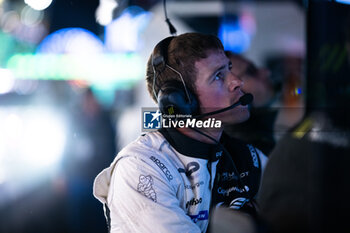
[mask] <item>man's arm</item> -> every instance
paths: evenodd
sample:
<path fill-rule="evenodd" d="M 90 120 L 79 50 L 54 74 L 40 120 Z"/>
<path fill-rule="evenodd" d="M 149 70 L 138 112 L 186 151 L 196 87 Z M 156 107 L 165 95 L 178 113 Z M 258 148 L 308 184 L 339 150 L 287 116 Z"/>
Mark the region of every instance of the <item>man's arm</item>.
<path fill-rule="evenodd" d="M 180 206 L 180 201 L 176 195 L 177 191 L 163 173 L 155 169 L 144 161 L 133 157 L 127 157 L 120 160 L 116 165 L 112 178 L 109 191 L 107 204 L 110 210 L 111 224 L 111 232 L 116 232 L 119 230 L 122 232 L 157 232 L 161 233 L 166 232 L 189 232 L 193 233 L 200 232 L 199 228 L 190 218 Z"/>

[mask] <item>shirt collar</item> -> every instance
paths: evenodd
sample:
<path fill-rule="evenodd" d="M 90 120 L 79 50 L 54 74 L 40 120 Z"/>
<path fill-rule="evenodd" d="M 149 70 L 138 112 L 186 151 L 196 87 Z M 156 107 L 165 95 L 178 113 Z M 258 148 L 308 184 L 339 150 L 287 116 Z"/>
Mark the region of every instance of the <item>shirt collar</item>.
<path fill-rule="evenodd" d="M 211 161 L 216 161 L 220 158 L 223 153 L 222 145 L 218 144 L 211 144 L 202 142 L 189 137 L 181 133 L 175 129 L 167 129 L 163 128 L 159 130 L 159 131 L 176 151 L 184 155 L 196 158 L 205 159 Z"/>

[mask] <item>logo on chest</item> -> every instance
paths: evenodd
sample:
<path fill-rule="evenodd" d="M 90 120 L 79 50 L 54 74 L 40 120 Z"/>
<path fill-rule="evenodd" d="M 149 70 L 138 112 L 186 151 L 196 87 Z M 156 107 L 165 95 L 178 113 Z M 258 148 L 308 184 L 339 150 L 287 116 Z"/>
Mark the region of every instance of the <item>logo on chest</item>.
<path fill-rule="evenodd" d="M 150 157 L 150 158 L 161 170 L 165 175 L 170 182 L 173 178 L 173 177 L 167 167 L 158 159 L 153 156 Z"/>
<path fill-rule="evenodd" d="M 194 223 L 197 223 L 199 221 L 208 220 L 209 218 L 209 214 L 208 210 L 203 210 L 205 211 L 199 211 L 199 213 L 195 215 L 189 215 L 189 216 Z"/>
<path fill-rule="evenodd" d="M 190 206 L 194 206 L 199 204 L 202 203 L 202 198 L 196 199 L 197 198 L 192 198 L 191 200 L 186 202 L 186 208 L 188 208 Z"/>
<path fill-rule="evenodd" d="M 185 168 L 178 168 L 178 172 L 181 173 L 185 173 L 186 175 L 189 179 L 193 179 L 194 177 L 193 178 L 193 173 L 194 173 L 199 170 L 200 166 L 198 162 L 191 162 L 187 164 Z"/>

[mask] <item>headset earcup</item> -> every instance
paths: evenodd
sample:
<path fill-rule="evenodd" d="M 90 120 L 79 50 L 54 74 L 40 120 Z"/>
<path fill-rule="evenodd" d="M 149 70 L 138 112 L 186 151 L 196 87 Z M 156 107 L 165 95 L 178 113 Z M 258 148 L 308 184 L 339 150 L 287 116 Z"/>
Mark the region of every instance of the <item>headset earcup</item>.
<path fill-rule="evenodd" d="M 170 43 L 174 37 L 175 36 L 170 36 L 172 37 L 168 37 L 162 40 L 156 45 L 152 55 L 152 65 L 153 67 L 159 69 L 157 70 L 161 70 L 165 68 L 165 64 L 167 64 L 168 56 L 168 48 Z"/>
<path fill-rule="evenodd" d="M 158 105 L 160 110 L 163 114 L 167 114 L 171 115 L 175 114 L 190 115 L 196 115 L 198 112 L 198 102 L 194 94 L 188 91 L 190 99 L 189 101 L 182 83 L 168 83 L 163 86 L 158 94 Z"/>

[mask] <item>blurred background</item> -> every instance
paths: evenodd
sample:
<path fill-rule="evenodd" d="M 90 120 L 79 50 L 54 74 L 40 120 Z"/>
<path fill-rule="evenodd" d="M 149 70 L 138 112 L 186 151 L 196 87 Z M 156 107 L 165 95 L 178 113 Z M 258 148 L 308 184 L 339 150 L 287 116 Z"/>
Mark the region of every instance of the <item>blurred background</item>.
<path fill-rule="evenodd" d="M 164 17 L 163 0 L 0 0 L 0 232 L 86 232 L 107 232 L 102 206 L 92 195 L 92 182 L 98 172 L 109 165 L 118 151 L 141 134 L 141 107 L 155 107 L 146 90 L 144 78 L 147 59 L 155 44 L 163 38 L 170 35 Z M 306 20 L 307 0 L 276 1 L 272 0 L 247 1 L 229 0 L 168 0 L 167 5 L 168 16 L 179 34 L 193 31 L 215 34 L 222 40 L 226 49 L 245 56 L 259 67 L 265 67 L 270 71 L 269 79 L 272 84 L 274 94 L 269 107 L 279 110 L 273 125 L 273 136 L 276 141 L 300 120 L 304 115 L 305 92 L 304 66 L 306 54 Z"/>

